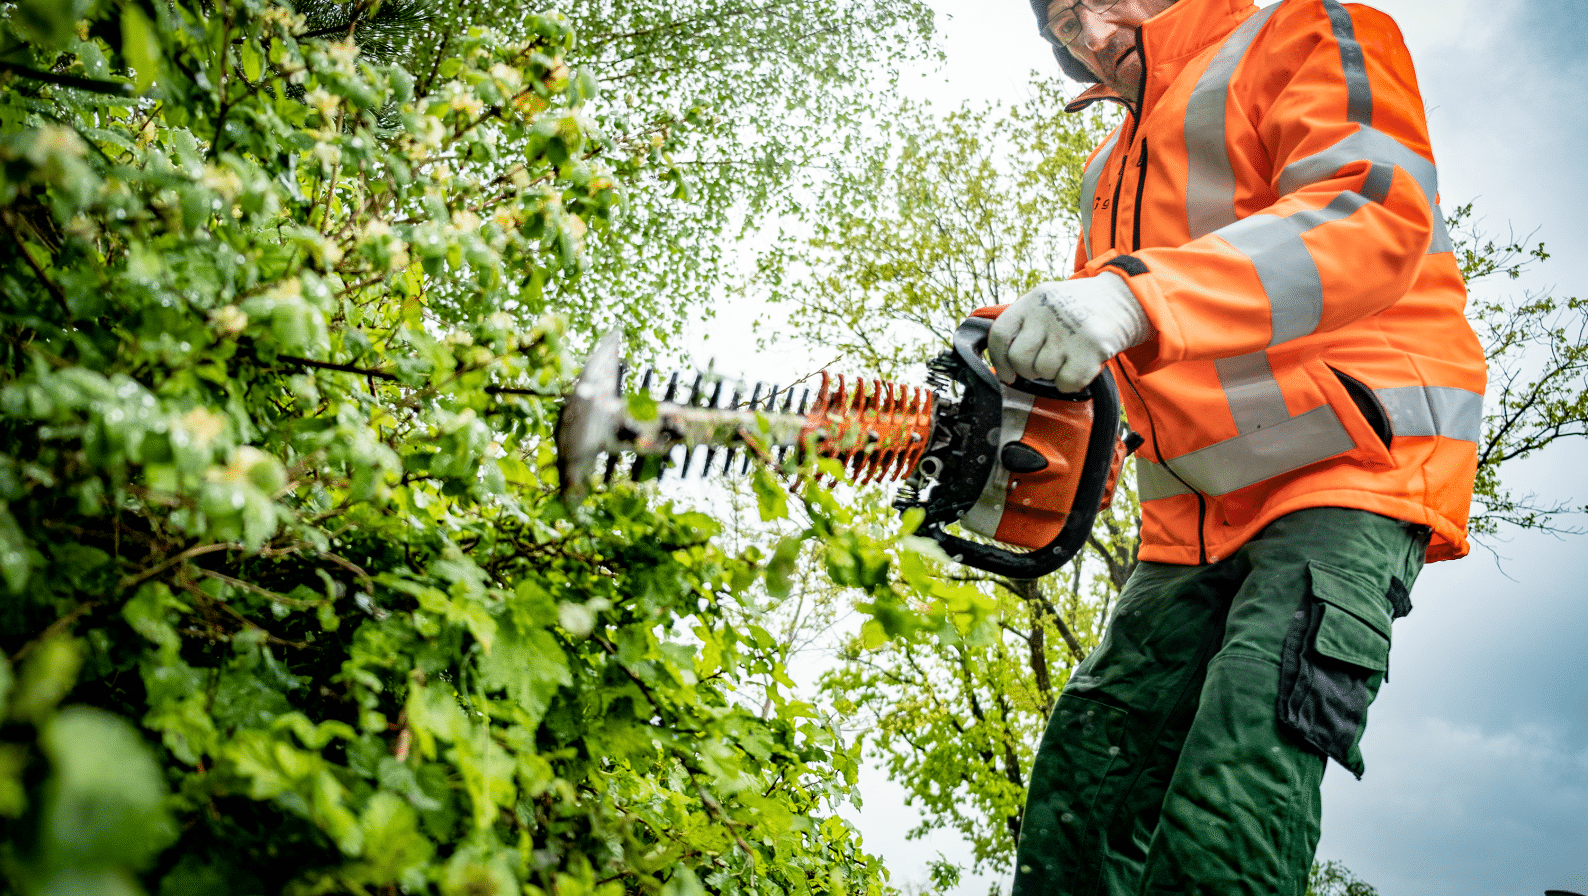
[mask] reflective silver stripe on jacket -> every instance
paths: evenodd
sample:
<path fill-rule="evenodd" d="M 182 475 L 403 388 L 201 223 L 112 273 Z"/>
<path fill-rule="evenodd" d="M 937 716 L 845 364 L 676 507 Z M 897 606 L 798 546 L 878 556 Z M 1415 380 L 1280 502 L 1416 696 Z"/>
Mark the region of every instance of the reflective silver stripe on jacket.
<path fill-rule="evenodd" d="M 1353 445 L 1333 409 L 1326 405 L 1276 424 L 1265 426 L 1158 464 L 1137 456 L 1137 481 L 1140 500 L 1147 501 L 1191 493 L 1191 489 L 1216 497 L 1348 451 Z M 1372 390 L 1389 417 L 1392 434 L 1397 437 L 1436 436 L 1476 443 L 1481 433 L 1483 394 L 1455 387 L 1407 386 Z"/>
<path fill-rule="evenodd" d="M 1088 261 L 1094 257 L 1090 236 L 1095 198 L 1095 191 L 1123 129 L 1122 127 L 1116 130 L 1097 152 L 1084 170 L 1080 192 L 1081 231 L 1084 251 Z"/>
<path fill-rule="evenodd" d="M 1335 0 L 1325 0 L 1324 5 L 1340 50 L 1342 70 L 1347 92 L 1347 118 L 1372 138 L 1361 142 L 1352 137 L 1321 153 L 1287 167 L 1280 180 L 1279 194 L 1287 195 L 1302 186 L 1324 180 L 1349 163 L 1364 160 L 1375 163 L 1363 190 L 1369 198 L 1381 203 L 1387 195 L 1392 171 L 1376 169 L 1379 163 L 1400 167 L 1414 177 L 1422 188 L 1434 223 L 1428 254 L 1451 251 L 1452 244 L 1437 202 L 1437 180 L 1433 165 L 1388 136 L 1371 129 L 1373 99 L 1363 53 L 1347 10 Z M 1189 159 L 1186 202 L 1188 231 L 1194 240 L 1236 222 L 1234 204 L 1236 185 L 1227 145 L 1226 122 L 1227 93 L 1234 71 L 1262 26 L 1278 5 L 1265 7 L 1243 23 L 1228 38 L 1194 88 L 1188 102 L 1183 133 Z M 1359 150 L 1356 144 L 1364 142 L 1371 144 Z"/>
<path fill-rule="evenodd" d="M 1188 494 L 1192 491 L 1175 478 L 1167 466 L 1150 461 L 1138 454 L 1135 458 L 1136 483 L 1140 502 Z"/>
<path fill-rule="evenodd" d="M 1302 238 L 1305 233 L 1323 224 L 1342 219 L 1369 204 L 1369 199 L 1350 191 L 1341 193 L 1322 209 L 1304 209 L 1284 217 L 1264 213 L 1251 215 L 1221 229 L 1215 233 L 1248 259 L 1253 266 L 1270 304 L 1271 326 L 1270 347 L 1312 334 L 1320 324 L 1323 310 L 1323 285 L 1316 262 Z"/>
<path fill-rule="evenodd" d="M 1433 225 L 1433 232 L 1428 254 L 1452 251 L 1453 245 L 1437 201 L 1437 173 L 1434 165 L 1393 138 L 1363 124 L 1359 130 L 1326 149 L 1287 165 L 1278 178 L 1278 189 L 1281 195 L 1288 195 L 1305 186 L 1330 178 L 1340 169 L 1354 162 L 1367 161 L 1373 165 L 1363 186 L 1364 196 L 1381 204 L 1387 197 L 1394 168 L 1400 168 L 1417 182 L 1429 207 Z"/>
<path fill-rule="evenodd" d="M 1226 41 L 1196 84 L 1188 101 L 1183 133 L 1188 155 L 1186 206 L 1190 238 L 1198 238 L 1236 221 L 1234 199 L 1236 186 L 1232 164 L 1228 154 L 1225 120 L 1228 88 L 1236 67 L 1254 39 L 1257 32 L 1278 7 L 1265 7 L 1241 24 Z"/>
<path fill-rule="evenodd" d="M 1217 360 L 1215 366 L 1238 432 L 1244 434 L 1284 422 L 1290 418 L 1279 384 L 1273 374 L 1266 351 Z"/>
<path fill-rule="evenodd" d="M 1387 195 L 1393 172 L 1379 169 L 1379 162 L 1401 168 L 1414 177 L 1422 188 L 1431 213 L 1433 228 L 1428 254 L 1452 251 L 1453 247 L 1443 216 L 1437 204 L 1437 177 L 1434 165 L 1390 137 L 1372 128 L 1373 97 L 1365 68 L 1365 55 L 1354 34 L 1354 27 L 1348 11 L 1336 0 L 1323 0 L 1340 51 L 1342 68 L 1348 93 L 1347 119 L 1362 128 L 1358 134 L 1323 152 L 1288 166 L 1281 175 L 1279 190 L 1285 196 L 1301 185 L 1323 179 L 1353 161 L 1372 160 L 1375 164 L 1364 187 L 1364 194 L 1381 204 Z M 1311 175 L 1299 174 L 1302 183 L 1287 188 L 1286 179 L 1295 167 L 1316 160 L 1328 170 L 1314 170 Z M 1360 137 L 1370 146 L 1353 156 L 1355 149 L 1343 150 L 1343 145 Z"/>
<path fill-rule="evenodd" d="M 1389 417 L 1392 432 L 1399 436 L 1439 436 L 1477 443 L 1480 439 L 1483 416 L 1483 394 L 1455 387 L 1433 387 L 1411 386 L 1373 390 Z"/>
<path fill-rule="evenodd" d="M 1219 496 L 1351 450 L 1355 445 L 1331 405 L 1323 405 L 1309 412 L 1288 418 L 1285 422 L 1237 436 L 1172 459 L 1169 465 L 1179 478 L 1206 495 Z M 1179 487 L 1182 494 L 1186 489 L 1171 477 L 1165 477 Z M 1164 496 L 1143 494 L 1140 498 L 1147 500 Z"/>
<path fill-rule="evenodd" d="M 1342 69 L 1346 83 L 1348 97 L 1347 120 L 1366 126 L 1371 125 L 1373 104 L 1370 84 L 1365 69 L 1365 55 L 1354 35 L 1354 26 L 1348 11 L 1336 0 L 1322 0 L 1340 51 Z"/>

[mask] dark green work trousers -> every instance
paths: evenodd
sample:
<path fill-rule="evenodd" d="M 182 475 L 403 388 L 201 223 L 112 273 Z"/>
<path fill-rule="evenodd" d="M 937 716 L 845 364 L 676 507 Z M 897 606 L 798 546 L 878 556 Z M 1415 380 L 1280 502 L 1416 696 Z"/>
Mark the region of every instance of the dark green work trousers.
<path fill-rule="evenodd" d="M 1359 745 L 1368 707 L 1388 670 L 1391 620 L 1410 611 L 1408 590 L 1422 566 L 1427 530 L 1363 511 L 1323 507 L 1287 514 L 1226 560 L 1196 567 L 1142 562 L 1132 574 L 1098 647 L 1078 666 L 1059 698 L 1034 763 L 1017 856 L 1014 896 L 1303 894 L 1320 830 L 1320 785 L 1327 756 L 1361 776 Z"/>

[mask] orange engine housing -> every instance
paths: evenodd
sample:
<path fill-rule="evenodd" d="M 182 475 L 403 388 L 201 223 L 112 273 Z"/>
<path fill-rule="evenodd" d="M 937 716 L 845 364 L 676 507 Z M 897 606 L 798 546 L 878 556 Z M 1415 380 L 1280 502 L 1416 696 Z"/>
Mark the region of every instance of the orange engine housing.
<path fill-rule="evenodd" d="M 1049 545 L 1057 538 L 1073 510 L 1084 467 L 1094 414 L 1092 401 L 1036 396 L 1004 386 L 1002 416 L 998 441 L 998 455 L 978 501 L 960 520 L 961 526 L 1006 544 L 1033 549 Z M 1127 452 L 1124 441 L 1116 439 L 1100 508 L 1109 505 Z M 974 317 L 995 318 L 1007 305 L 976 310 Z"/>

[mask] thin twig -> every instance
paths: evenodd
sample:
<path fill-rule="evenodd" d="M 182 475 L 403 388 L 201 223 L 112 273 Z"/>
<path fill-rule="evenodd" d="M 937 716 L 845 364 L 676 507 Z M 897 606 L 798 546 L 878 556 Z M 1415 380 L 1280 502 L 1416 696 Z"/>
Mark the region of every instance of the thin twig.
<path fill-rule="evenodd" d="M 27 656 L 35 646 L 49 640 L 71 626 L 79 618 L 97 606 L 99 602 L 91 601 L 79 605 L 71 612 L 58 618 L 36 637 L 25 644 L 10 657 L 10 663 L 14 666 Z"/>
<path fill-rule="evenodd" d="M 191 558 L 224 550 L 244 550 L 244 546 L 234 543 L 214 543 L 190 548 L 134 576 L 124 579 L 119 586 L 123 591 L 134 588 L 146 581 Z"/>
<path fill-rule="evenodd" d="M 327 233 L 330 222 L 331 207 L 340 173 L 341 162 L 339 155 L 337 161 L 333 164 L 331 173 L 327 182 L 324 209 L 319 229 L 322 234 Z M 338 135 L 342 135 L 345 118 L 345 110 L 339 107 L 337 113 L 336 129 Z"/>
<path fill-rule="evenodd" d="M 197 571 L 206 576 L 281 604 L 301 608 L 309 608 L 321 606 L 323 601 L 306 601 L 290 598 L 249 582 L 212 570 L 201 567 L 196 567 Z"/>
<path fill-rule="evenodd" d="M 267 643 L 297 649 L 306 649 L 309 645 L 305 642 L 289 641 L 273 634 L 225 602 L 215 599 L 190 580 L 184 578 L 176 584 L 196 600 L 201 607 L 212 607 L 217 608 L 241 623 L 243 628 L 256 630 L 263 633 Z"/>
<path fill-rule="evenodd" d="M 341 556 L 329 551 L 319 550 L 320 556 L 331 561 L 335 564 L 352 573 L 359 578 L 364 587 L 365 592 L 373 599 L 375 591 L 372 578 L 363 568 Z"/>
<path fill-rule="evenodd" d="M 276 357 L 285 362 L 311 368 L 350 373 L 390 381 L 398 381 L 399 377 L 395 374 L 385 370 L 370 368 L 365 368 L 347 364 L 315 360 L 291 355 L 281 354 Z"/>
<path fill-rule="evenodd" d="M 38 278 L 45 286 L 68 318 L 73 315 L 64 293 L 58 285 L 53 282 L 28 250 L 21 236 L 17 231 L 15 217 L 9 209 L 0 214 L 0 220 L 3 220 L 18 249 Z"/>

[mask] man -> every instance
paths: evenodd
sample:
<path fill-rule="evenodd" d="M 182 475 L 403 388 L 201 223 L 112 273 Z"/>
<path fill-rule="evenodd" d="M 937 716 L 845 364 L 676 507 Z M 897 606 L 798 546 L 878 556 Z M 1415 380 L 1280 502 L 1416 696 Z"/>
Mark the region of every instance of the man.
<path fill-rule="evenodd" d="M 1111 99 L 1127 108 L 1126 120 L 1095 152 L 1082 179 L 1082 231 L 1073 278 L 1040 286 L 1008 307 L 995 323 L 988 348 L 1001 377 L 1045 378 L 1076 391 L 1109 365 L 1133 428 L 1146 437 L 1135 466 L 1143 513 L 1141 559 L 1096 650 L 1075 669 L 1058 702 L 1034 764 L 1017 859 L 1015 894 L 1303 894 L 1319 831 L 1321 781 L 1327 757 L 1361 777 L 1360 740 L 1369 705 L 1387 672 L 1392 620 L 1411 610 L 1408 592 L 1424 561 L 1463 557 L 1485 378 L 1481 347 L 1464 318 L 1465 290 L 1435 199 L 1435 172 L 1412 65 L 1395 25 L 1381 12 L 1328 0 L 1289 0 L 1260 9 L 1246 0 L 1032 0 L 1042 29 L 1069 75 L 1097 83 L 1068 108 Z"/>

